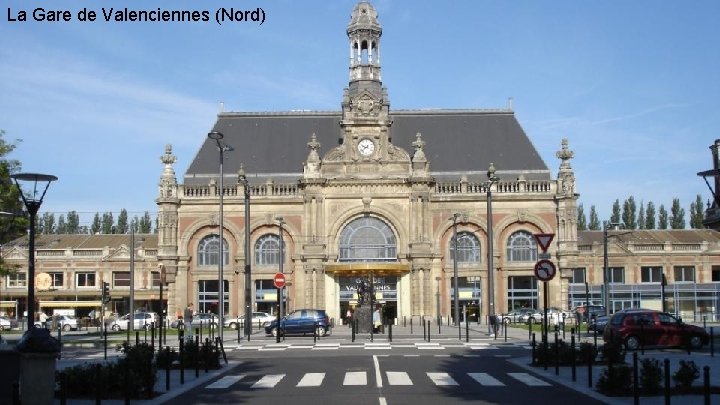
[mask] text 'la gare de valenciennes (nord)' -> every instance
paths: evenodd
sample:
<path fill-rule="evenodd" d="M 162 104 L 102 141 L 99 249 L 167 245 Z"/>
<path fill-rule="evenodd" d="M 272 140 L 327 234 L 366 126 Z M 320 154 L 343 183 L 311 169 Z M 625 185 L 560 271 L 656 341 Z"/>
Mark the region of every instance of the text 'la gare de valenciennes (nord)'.
<path fill-rule="evenodd" d="M 138 10 L 126 8 L 102 7 L 98 10 L 85 7 L 76 10 L 58 9 L 52 9 L 45 7 L 38 7 L 31 10 L 14 9 L 7 7 L 7 21 L 20 23 L 25 22 L 39 22 L 48 23 L 77 21 L 82 22 L 209 22 L 213 17 L 213 21 L 221 25 L 225 22 L 242 22 L 264 24 L 266 17 L 265 11 L 259 7 L 252 9 L 241 9 L 221 7 L 213 11 L 209 10 L 172 10 L 159 8 Z"/>

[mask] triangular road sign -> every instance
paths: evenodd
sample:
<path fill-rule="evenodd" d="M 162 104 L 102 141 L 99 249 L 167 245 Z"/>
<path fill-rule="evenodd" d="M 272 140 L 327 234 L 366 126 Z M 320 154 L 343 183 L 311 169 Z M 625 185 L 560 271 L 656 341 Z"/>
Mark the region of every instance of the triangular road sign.
<path fill-rule="evenodd" d="M 534 234 L 534 237 L 536 241 L 542 250 L 543 253 L 545 253 L 549 247 L 555 235 L 556 234 Z"/>

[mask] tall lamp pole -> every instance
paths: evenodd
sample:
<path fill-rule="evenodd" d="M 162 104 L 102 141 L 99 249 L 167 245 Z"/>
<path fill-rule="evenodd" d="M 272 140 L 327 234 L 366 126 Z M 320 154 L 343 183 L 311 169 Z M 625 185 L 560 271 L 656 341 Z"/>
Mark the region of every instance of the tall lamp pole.
<path fill-rule="evenodd" d="M 452 217 L 450 218 L 453 222 L 453 284 L 454 300 L 453 298 L 454 306 L 454 321 L 455 325 L 458 329 L 459 340 L 461 338 L 461 333 L 459 311 L 459 292 L 458 277 L 457 254 L 458 256 L 457 247 L 457 220 L 460 215 L 459 213 L 454 213 Z"/>
<path fill-rule="evenodd" d="M 238 181 L 243 184 L 245 209 L 245 252 L 244 256 L 245 294 L 245 323 L 244 321 L 245 332 L 248 341 L 250 340 L 251 330 L 251 291 L 252 293 L 251 282 L 250 245 L 250 192 L 248 180 L 243 167 L 241 166 L 238 172 Z"/>
<path fill-rule="evenodd" d="M 224 243 L 223 232 L 224 224 L 223 220 L 224 208 L 224 195 L 223 174 L 224 152 L 233 150 L 233 148 L 220 142 L 225 137 L 222 133 L 215 131 L 208 132 L 208 138 L 216 141 L 219 153 L 219 240 L 218 275 L 218 337 L 223 341 L 224 309 L 224 278 L 223 274 L 224 254 Z"/>
<path fill-rule="evenodd" d="M 488 275 L 488 305 L 489 316 L 494 316 L 495 314 L 494 279 L 493 246 L 493 228 L 492 205 L 492 185 L 500 180 L 496 174 L 496 170 L 493 163 L 490 163 L 487 173 L 487 218 L 487 229 L 488 241 L 487 245 Z"/>
<path fill-rule="evenodd" d="M 10 176 L 14 181 L 20 192 L 21 197 L 29 215 L 29 241 L 27 286 L 28 290 L 27 299 L 27 308 L 28 330 L 34 327 L 35 305 L 35 240 L 36 216 L 51 182 L 55 181 L 59 178 L 53 175 L 30 173 L 18 173 Z M 23 190 L 21 183 L 29 185 L 28 190 Z"/>

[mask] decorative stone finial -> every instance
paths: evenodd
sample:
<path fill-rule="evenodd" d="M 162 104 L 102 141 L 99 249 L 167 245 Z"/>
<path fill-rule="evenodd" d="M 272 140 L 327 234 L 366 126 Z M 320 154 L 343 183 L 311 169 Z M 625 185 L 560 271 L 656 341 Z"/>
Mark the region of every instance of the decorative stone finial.
<path fill-rule="evenodd" d="M 422 139 L 422 135 L 419 131 L 416 135 L 416 140 L 411 144 L 415 150 L 413 157 L 413 161 L 423 160 L 426 159 L 423 148 L 427 143 Z"/>
<path fill-rule="evenodd" d="M 561 142 L 561 150 L 556 152 L 556 157 L 562 161 L 560 167 L 561 170 L 571 170 L 570 161 L 574 156 L 574 152 L 568 149 L 568 138 L 563 138 Z"/>
<path fill-rule="evenodd" d="M 308 161 L 311 162 L 318 161 L 320 160 L 318 152 L 318 150 L 321 146 L 321 144 L 317 141 L 316 137 L 317 138 L 315 133 L 314 132 L 311 136 L 311 140 L 307 143 L 307 145 L 310 150 L 308 157 Z"/>

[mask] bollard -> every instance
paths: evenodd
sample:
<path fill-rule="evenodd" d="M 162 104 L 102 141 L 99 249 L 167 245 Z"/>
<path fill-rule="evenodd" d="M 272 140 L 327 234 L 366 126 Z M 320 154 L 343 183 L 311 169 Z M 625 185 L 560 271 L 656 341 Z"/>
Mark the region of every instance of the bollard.
<path fill-rule="evenodd" d="M 469 322 L 466 322 L 466 343 L 469 342 Z"/>
<path fill-rule="evenodd" d="M 195 336 L 195 340 L 190 343 L 194 345 L 193 358 L 193 362 L 194 366 L 195 376 L 197 379 L 199 376 L 199 355 L 200 351 L 199 340 L 199 336 Z"/>
<path fill-rule="evenodd" d="M 391 322 L 388 326 L 388 338 L 391 343 L 392 341 L 392 329 L 393 323 Z"/>
<path fill-rule="evenodd" d="M 529 325 L 528 329 L 529 339 L 530 341 L 530 337 L 532 334 L 532 329 L 533 319 L 531 316 L 529 319 Z"/>
<path fill-rule="evenodd" d="M 555 374 L 559 376 L 559 353 L 558 336 L 558 332 L 556 331 L 554 335 L 554 339 L 555 348 L 554 352 L 555 356 Z"/>
<path fill-rule="evenodd" d="M 139 331 L 135 331 L 135 345 L 138 346 L 140 342 L 140 333 Z"/>
<path fill-rule="evenodd" d="M 704 404 L 706 405 L 710 405 L 710 375 L 709 366 L 704 366 L 703 369 L 703 376 L 704 398 Z"/>
<path fill-rule="evenodd" d="M 225 354 L 223 343 L 219 336 L 218 336 L 215 338 L 220 351 L 222 353 L 223 359 L 226 365 L 228 364 L 226 353 Z"/>
<path fill-rule="evenodd" d="M 355 343 L 355 320 L 350 319 L 351 335 L 351 342 Z"/>
<path fill-rule="evenodd" d="M 427 331 L 428 329 L 427 336 L 427 341 L 430 342 L 430 321 L 428 321 L 427 324 Z"/>
<path fill-rule="evenodd" d="M 58 326 L 58 336 L 59 348 L 58 357 L 56 358 L 60 359 L 61 358 L 62 350 L 62 327 L 60 326 Z"/>
<path fill-rule="evenodd" d="M 437 323 L 438 329 L 438 335 L 441 335 L 441 322 L 438 321 Z M 440 318 L 441 317 L 436 318 L 439 320 Z"/>
<path fill-rule="evenodd" d="M 531 337 L 531 345 L 532 351 L 531 355 L 532 357 L 531 364 L 534 366 L 536 363 L 536 340 L 534 332 Z"/>
<path fill-rule="evenodd" d="M 154 348 L 153 349 L 154 351 L 155 343 L 155 326 L 153 322 L 151 325 L 151 342 L 150 347 Z"/>
<path fill-rule="evenodd" d="M 592 374 L 593 368 L 592 370 L 593 362 L 593 355 L 594 351 L 592 350 L 588 350 L 588 357 L 587 361 L 588 367 L 587 373 L 588 377 L 588 387 L 592 389 L 593 385 L 593 378 Z"/>
<path fill-rule="evenodd" d="M 572 381 L 572 382 L 576 382 L 576 362 L 575 345 L 575 341 L 574 328 L 571 328 L 571 352 L 572 354 L 571 359 Z"/>
<path fill-rule="evenodd" d="M 208 372 L 208 363 L 210 363 L 210 342 L 209 338 L 205 338 L 205 344 L 203 347 L 203 356 L 205 359 L 205 374 L 209 373 Z"/>
<path fill-rule="evenodd" d="M 101 379 L 101 365 L 99 364 L 94 365 L 95 371 L 95 403 L 100 405 L 102 396 L 101 393 L 101 388 L 102 384 Z M 127 387 L 128 381 L 127 379 L 125 380 L 126 386 L 126 390 L 127 392 Z"/>
<path fill-rule="evenodd" d="M 703 329 L 706 329 L 707 327 L 706 323 L 707 319 L 707 318 L 704 314 L 703 316 Z"/>
<path fill-rule="evenodd" d="M 180 384 L 183 385 L 184 383 L 184 373 L 185 369 L 184 358 L 184 347 L 185 343 L 184 339 L 180 339 L 179 342 L 179 351 L 180 373 Z"/>
<path fill-rule="evenodd" d="M 668 358 L 664 359 L 664 396 L 665 404 L 668 405 L 670 404 L 670 362 Z"/>
<path fill-rule="evenodd" d="M 404 314 L 403 319 L 403 326 L 405 329 L 406 325 L 406 317 Z"/>
<path fill-rule="evenodd" d="M 66 380 L 66 376 L 64 372 L 63 372 L 59 374 L 60 378 L 60 390 L 59 394 L 60 398 L 60 405 L 66 405 L 67 403 Z"/>
<path fill-rule="evenodd" d="M 314 322 L 313 327 L 313 335 L 314 343 L 317 343 L 317 334 L 318 322 Z M 278 335 L 279 337 L 279 334 Z"/>
<path fill-rule="evenodd" d="M 148 330 L 147 326 L 145 326 L 143 327 L 144 333 L 144 343 L 147 343 L 147 334 Z"/>
<path fill-rule="evenodd" d="M 638 355 L 636 351 L 633 354 L 633 393 L 634 405 L 639 405 L 639 384 L 640 386 L 638 367 Z"/>
<path fill-rule="evenodd" d="M 714 357 L 714 327 L 710 327 L 710 351 L 711 357 Z"/>
<path fill-rule="evenodd" d="M 167 360 L 165 370 L 165 386 L 166 392 L 170 390 L 170 372 L 172 364 L 170 347 L 166 345 L 166 349 L 165 351 Z"/>
<path fill-rule="evenodd" d="M 504 335 L 504 342 L 507 342 L 507 330 L 508 326 L 507 324 L 503 322 L 502 327 L 503 327 Z"/>
<path fill-rule="evenodd" d="M 103 335 L 103 344 L 104 356 L 104 360 L 107 360 L 107 328 L 106 325 L 102 333 Z"/>
<path fill-rule="evenodd" d="M 426 341 L 427 341 L 427 333 L 424 322 L 423 323 L 423 340 Z M 411 327 L 412 325 L 412 319 L 411 321 Z"/>
<path fill-rule="evenodd" d="M 241 327 L 239 326 L 238 325 L 236 330 L 237 332 L 237 342 L 239 345 L 241 338 Z"/>
<path fill-rule="evenodd" d="M 410 323 L 410 330 L 412 336 L 413 333 L 413 320 L 411 316 Z"/>

